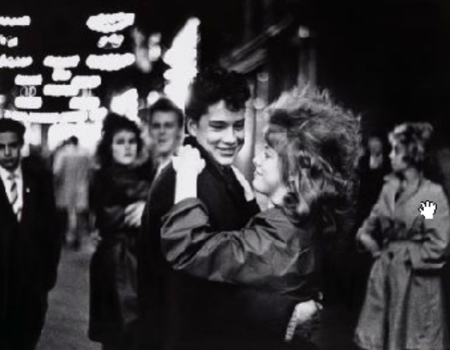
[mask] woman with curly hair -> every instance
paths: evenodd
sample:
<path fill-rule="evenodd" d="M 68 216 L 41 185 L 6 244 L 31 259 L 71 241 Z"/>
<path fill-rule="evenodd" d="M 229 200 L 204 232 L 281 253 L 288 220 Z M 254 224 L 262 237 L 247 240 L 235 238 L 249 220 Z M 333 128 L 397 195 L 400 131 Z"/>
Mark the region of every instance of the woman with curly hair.
<path fill-rule="evenodd" d="M 104 121 L 102 138 L 98 146 L 97 155 L 101 168 L 96 172 L 92 186 L 92 194 L 93 208 L 96 215 L 96 223 L 101 239 L 92 259 L 90 269 L 90 308 L 89 335 L 90 339 L 102 343 L 104 350 L 117 349 L 133 349 L 136 341 L 137 303 L 137 272 L 136 243 L 141 221 L 141 217 L 149 187 L 149 176 L 145 166 L 137 166 L 136 162 L 142 147 L 139 127 L 129 119 L 110 113 Z"/>
<path fill-rule="evenodd" d="M 355 335 L 355 342 L 361 349 L 380 350 L 404 350 L 408 349 L 429 350 L 443 350 L 448 348 L 444 310 L 444 297 L 440 272 L 446 261 L 450 240 L 450 219 L 448 203 L 441 186 L 423 177 L 423 167 L 426 154 L 426 146 L 432 135 L 432 126 L 427 123 L 406 123 L 396 127 L 389 135 L 392 150 L 390 154 L 393 173 L 387 177 L 379 198 L 371 213 L 357 233 L 357 239 L 361 245 L 371 253 L 375 259 L 370 275 L 365 298 Z"/>
<path fill-rule="evenodd" d="M 301 91 L 297 89 L 285 94 L 269 110 L 269 119 L 265 137 L 264 151 L 253 160 L 256 168 L 253 184 L 255 190 L 268 197 L 270 208 L 254 217 L 245 227 L 238 231 L 210 232 L 208 213 L 203 204 L 197 197 L 196 183 L 197 177 L 202 170 L 203 162 L 195 149 L 184 147 L 173 161 L 177 176 L 175 204 L 163 220 L 161 244 L 167 260 L 176 269 L 194 276 L 225 283 L 238 284 L 295 297 L 299 301 L 286 333 L 286 340 L 292 340 L 296 324 L 300 326 L 295 333 L 303 341 L 308 338 L 315 317 L 320 309 L 320 273 L 322 244 L 342 228 L 343 219 L 347 217 L 344 211 L 352 197 L 360 138 L 359 121 L 355 116 L 333 104 L 326 94 L 309 89 Z"/>

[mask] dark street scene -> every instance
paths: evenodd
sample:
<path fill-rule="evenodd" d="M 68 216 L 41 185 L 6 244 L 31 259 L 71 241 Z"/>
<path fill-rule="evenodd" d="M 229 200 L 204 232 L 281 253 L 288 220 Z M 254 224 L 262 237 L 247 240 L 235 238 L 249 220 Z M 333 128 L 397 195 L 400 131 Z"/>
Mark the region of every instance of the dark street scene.
<path fill-rule="evenodd" d="M 346 1 L 318 0 L 52 0 L 7 0 L 0 2 L 0 350 L 450 350 L 450 74 L 450 3 L 444 0 Z"/>

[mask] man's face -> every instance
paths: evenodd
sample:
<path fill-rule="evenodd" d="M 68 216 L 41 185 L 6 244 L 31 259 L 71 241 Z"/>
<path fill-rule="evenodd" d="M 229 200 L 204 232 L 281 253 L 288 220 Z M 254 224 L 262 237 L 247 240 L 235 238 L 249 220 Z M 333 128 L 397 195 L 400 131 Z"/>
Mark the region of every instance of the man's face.
<path fill-rule="evenodd" d="M 188 121 L 188 125 L 189 133 L 196 138 L 199 144 L 210 154 L 211 154 L 218 163 L 224 166 L 230 166 L 233 162 L 236 156 L 244 144 L 245 134 L 245 111 L 231 112 L 225 106 L 224 100 L 210 106 L 205 114 L 196 122 L 192 120 Z"/>
<path fill-rule="evenodd" d="M 408 169 L 411 166 L 405 160 L 406 151 L 405 147 L 395 140 L 393 143 L 392 141 L 392 149 L 389 156 L 391 160 L 391 166 L 393 171 L 397 173 L 401 173 Z"/>
<path fill-rule="evenodd" d="M 20 152 L 22 146 L 22 142 L 16 133 L 12 132 L 2 132 L 0 135 L 0 166 L 9 171 L 14 171 L 18 167 L 21 155 Z"/>
<path fill-rule="evenodd" d="M 383 147 L 382 142 L 379 138 L 375 137 L 371 137 L 373 138 L 370 138 L 368 143 L 369 147 L 370 154 L 374 156 L 377 156 L 381 154 L 383 150 Z"/>
<path fill-rule="evenodd" d="M 178 123 L 177 118 L 177 114 L 174 112 L 156 111 L 153 115 L 149 127 L 149 133 L 151 138 L 154 143 L 155 150 L 157 155 L 163 155 L 163 156 L 172 154 L 177 148 L 181 135 L 181 127 Z"/>

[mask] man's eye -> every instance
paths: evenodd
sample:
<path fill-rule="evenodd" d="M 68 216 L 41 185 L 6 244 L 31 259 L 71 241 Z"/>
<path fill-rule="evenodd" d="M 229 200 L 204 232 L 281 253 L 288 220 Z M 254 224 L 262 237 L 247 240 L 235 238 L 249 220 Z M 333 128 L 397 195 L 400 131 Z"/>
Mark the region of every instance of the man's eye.
<path fill-rule="evenodd" d="M 246 124 L 236 124 L 234 127 L 235 129 L 240 131 L 244 129 L 245 125 Z"/>
<path fill-rule="evenodd" d="M 210 126 L 212 128 L 218 130 L 224 129 L 227 126 L 223 124 L 219 124 L 211 123 Z"/>

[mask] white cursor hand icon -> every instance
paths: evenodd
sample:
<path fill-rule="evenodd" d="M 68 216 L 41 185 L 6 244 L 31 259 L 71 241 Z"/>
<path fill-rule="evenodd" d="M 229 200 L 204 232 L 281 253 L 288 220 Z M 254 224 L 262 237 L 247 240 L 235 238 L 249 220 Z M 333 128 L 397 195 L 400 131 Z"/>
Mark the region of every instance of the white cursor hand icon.
<path fill-rule="evenodd" d="M 435 203 L 427 200 L 428 201 L 422 202 L 421 201 L 421 206 L 419 207 L 419 211 L 422 216 L 426 219 L 433 219 L 434 216 L 436 212 L 437 206 Z"/>

